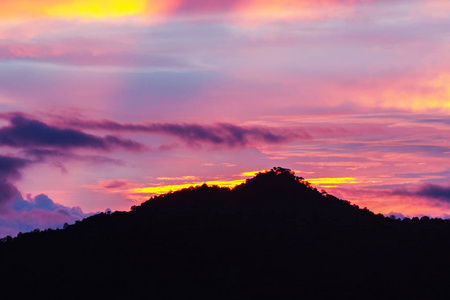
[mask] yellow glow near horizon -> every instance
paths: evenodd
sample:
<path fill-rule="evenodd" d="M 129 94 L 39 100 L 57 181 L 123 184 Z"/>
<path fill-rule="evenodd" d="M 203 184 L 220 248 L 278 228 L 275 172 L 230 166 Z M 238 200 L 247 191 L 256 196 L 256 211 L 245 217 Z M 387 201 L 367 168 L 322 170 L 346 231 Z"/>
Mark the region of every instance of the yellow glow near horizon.
<path fill-rule="evenodd" d="M 315 184 L 323 186 L 326 185 L 329 187 L 334 187 L 338 184 L 350 184 L 357 183 L 357 180 L 354 178 L 349 177 L 345 178 L 317 178 L 305 179 L 311 184 Z"/>
<path fill-rule="evenodd" d="M 263 173 L 267 171 L 265 170 L 260 170 L 258 171 L 254 171 L 244 172 L 240 174 L 240 176 L 253 177 L 257 175 L 259 173 Z"/>
<path fill-rule="evenodd" d="M 191 187 L 197 187 L 206 184 L 210 186 L 216 185 L 220 187 L 224 187 L 233 188 L 238 185 L 244 183 L 247 179 L 237 179 L 239 180 L 219 181 L 211 181 L 191 183 L 180 184 L 174 185 L 165 185 L 148 187 L 140 188 L 133 189 L 133 192 L 139 194 L 159 194 L 159 195 Z M 357 183 L 357 179 L 349 177 L 347 178 L 314 178 L 305 180 L 312 184 L 319 185 L 323 187 L 335 187 L 339 184 L 350 184 Z M 240 175 L 242 176 L 253 176 L 262 171 L 254 171 L 250 172 L 245 172 Z"/>
<path fill-rule="evenodd" d="M 201 186 L 201 185 L 206 184 L 210 186 L 216 185 L 220 187 L 225 187 L 232 188 L 240 184 L 244 183 L 246 179 L 238 179 L 240 180 L 222 181 L 211 181 L 192 183 L 174 185 L 158 186 L 139 188 L 133 190 L 134 193 L 143 194 L 165 194 L 169 192 L 174 191 L 180 190 L 185 188 Z"/>

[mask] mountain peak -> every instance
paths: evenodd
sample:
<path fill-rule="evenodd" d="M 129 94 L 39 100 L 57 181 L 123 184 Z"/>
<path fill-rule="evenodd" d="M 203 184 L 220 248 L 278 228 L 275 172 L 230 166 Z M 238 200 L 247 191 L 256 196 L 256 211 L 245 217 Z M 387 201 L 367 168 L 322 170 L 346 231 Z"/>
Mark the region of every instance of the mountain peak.
<path fill-rule="evenodd" d="M 83 297 L 88 290 L 92 297 L 174 299 L 186 298 L 211 299 L 269 299 L 290 297 L 303 298 L 328 299 L 339 295 L 344 297 L 375 298 L 407 296 L 423 297 L 447 292 L 450 264 L 446 258 L 450 248 L 450 221 L 429 218 L 399 220 L 378 215 L 315 189 L 289 169 L 277 167 L 261 173 L 232 189 L 204 185 L 154 197 L 128 212 L 102 213 L 85 219 L 64 229 L 27 233 L 0 243 L 0 261 L 4 274 L 10 275 L 2 282 L 21 298 L 41 293 L 60 295 L 70 290 L 74 297 Z M 443 276 L 433 271 L 437 264 L 445 271 Z M 396 272 L 387 272 L 394 266 L 403 271 L 400 278 Z"/>

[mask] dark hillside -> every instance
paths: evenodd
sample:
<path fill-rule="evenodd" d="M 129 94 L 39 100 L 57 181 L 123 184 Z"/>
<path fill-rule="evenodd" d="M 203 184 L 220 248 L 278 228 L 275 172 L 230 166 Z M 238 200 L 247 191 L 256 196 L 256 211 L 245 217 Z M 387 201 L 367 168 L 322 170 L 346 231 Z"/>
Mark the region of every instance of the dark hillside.
<path fill-rule="evenodd" d="M 275 168 L 265 173 L 261 173 L 234 189 L 202 186 L 155 197 L 126 213 L 98 214 L 61 230 L 51 230 L 22 234 L 14 239 L 0 243 L 0 260 L 4 277 L 1 282 L 3 291 L 15 293 L 17 299 L 27 296 L 44 295 L 70 299 L 81 298 L 148 299 L 282 299 L 294 297 L 299 299 L 372 298 L 426 299 L 448 294 L 450 290 L 450 221 L 430 218 L 397 220 L 378 215 L 315 189 L 287 169 Z"/>

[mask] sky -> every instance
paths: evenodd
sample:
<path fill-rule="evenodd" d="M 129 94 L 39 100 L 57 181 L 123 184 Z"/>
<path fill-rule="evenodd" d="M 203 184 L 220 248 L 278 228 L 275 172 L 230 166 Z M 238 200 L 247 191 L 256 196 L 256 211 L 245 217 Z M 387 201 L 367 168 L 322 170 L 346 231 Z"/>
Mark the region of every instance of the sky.
<path fill-rule="evenodd" d="M 93 1 L 81 0 L 0 0 L 0 237 L 36 229 L 57 228 L 97 212 L 125 211 L 155 195 L 203 183 L 232 187 L 259 172 L 278 166 L 290 169 L 319 189 L 374 212 L 401 217 L 427 216 L 450 218 L 450 3 L 445 0 L 217 0 L 209 1 L 166 0 Z"/>

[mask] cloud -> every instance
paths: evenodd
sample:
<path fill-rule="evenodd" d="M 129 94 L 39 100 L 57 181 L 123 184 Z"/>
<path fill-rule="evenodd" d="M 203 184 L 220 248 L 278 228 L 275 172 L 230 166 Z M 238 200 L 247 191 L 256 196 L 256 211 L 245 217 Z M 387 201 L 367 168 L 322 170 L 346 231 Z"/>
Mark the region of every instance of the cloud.
<path fill-rule="evenodd" d="M 24 149 L 23 152 L 27 157 L 32 157 L 34 160 L 34 162 L 40 162 L 49 161 L 54 164 L 62 164 L 62 160 L 69 160 L 84 161 L 88 162 L 92 164 L 107 164 L 124 165 L 124 162 L 121 160 L 99 155 L 82 155 L 60 150 L 46 149 L 38 149 L 32 148 L 30 149 Z"/>
<path fill-rule="evenodd" d="M 31 0 L 16 1 L 12 0 L 2 0 L 2 10 L 0 10 L 0 18 L 6 20 L 10 19 L 23 21 L 32 20 L 86 20 L 93 22 L 115 19 L 124 20 L 135 20 L 139 22 L 148 22 L 152 24 L 172 18 L 187 17 L 216 17 L 226 16 L 232 19 L 242 19 L 246 21 L 255 18 L 267 20 L 293 19 L 300 20 L 311 20 L 324 19 L 336 17 L 341 18 L 353 13 L 358 6 L 364 7 L 368 4 L 386 4 L 390 6 L 390 1 L 382 0 L 256 0 L 213 0 L 209 1 L 195 0 L 130 0 L 126 1 L 114 0 L 97 0 L 93 1 L 85 0 L 42 0 L 38 2 Z M 411 1 L 401 0 L 397 2 L 405 2 L 413 6 L 419 6 L 420 9 L 430 11 L 426 14 L 436 14 L 437 10 L 448 10 L 448 6 L 428 7 L 424 6 L 421 2 L 443 2 L 439 0 L 417 0 Z M 439 11 L 439 15 L 445 14 Z"/>
<path fill-rule="evenodd" d="M 175 70 L 186 70 L 200 68 L 202 67 L 180 57 L 175 57 L 169 53 L 149 53 L 129 52 L 136 49 L 129 49 L 128 45 L 123 45 L 118 40 L 113 48 L 103 42 L 98 45 L 89 40 L 71 38 L 67 40 L 50 41 L 44 45 L 36 45 L 31 42 L 15 41 L 9 41 L 8 45 L 0 46 L 0 60 L 25 60 L 30 63 L 41 64 L 49 63 L 56 65 L 61 65 L 73 68 L 81 68 L 86 67 L 85 70 L 93 66 L 104 69 L 130 71 L 131 70 L 166 70 L 170 69 Z M 78 47 L 72 47 L 75 43 Z"/>
<path fill-rule="evenodd" d="M 263 127 L 248 127 L 225 123 L 220 123 L 213 125 L 187 124 L 163 123 L 123 124 L 108 120 L 96 121 L 92 121 L 72 120 L 67 123 L 68 125 L 84 129 L 137 132 L 152 133 L 168 135 L 181 139 L 191 145 L 196 145 L 200 143 L 207 143 L 220 146 L 237 147 L 248 146 L 257 143 L 277 144 L 287 142 L 293 140 L 311 140 L 312 138 L 308 133 L 300 129 L 294 131 L 282 129 L 278 129 Z"/>
<path fill-rule="evenodd" d="M 450 120 L 447 118 L 429 117 L 427 118 L 426 118 L 414 120 L 413 121 L 418 123 L 431 124 L 440 124 L 449 125 L 450 127 Z"/>
<path fill-rule="evenodd" d="M 277 144 L 289 142 L 295 140 L 312 140 L 312 136 L 304 130 L 298 129 L 275 128 L 260 126 L 244 126 L 227 123 L 217 123 L 212 125 L 167 123 L 154 123 L 148 122 L 139 124 L 121 123 L 109 120 L 103 120 L 95 121 L 75 119 L 58 119 L 58 125 L 49 125 L 30 116 L 26 116 L 20 113 L 11 112 L 0 114 L 0 118 L 8 120 L 11 125 L 0 128 L 0 145 L 21 148 L 25 148 L 24 153 L 42 160 L 46 157 L 55 157 L 66 158 L 74 155 L 70 153 L 59 151 L 74 148 L 91 148 L 101 150 L 108 150 L 118 147 L 134 151 L 141 150 L 145 147 L 137 142 L 112 135 L 101 137 L 83 132 L 82 130 L 100 130 L 114 132 L 122 132 L 160 134 L 175 137 L 192 146 L 198 146 L 205 143 L 218 146 L 235 147 L 252 146 L 256 144 Z"/>
<path fill-rule="evenodd" d="M 72 216 L 77 218 L 81 218 L 86 217 L 89 215 L 82 212 L 81 208 L 77 207 L 70 208 L 60 204 L 56 203 L 45 194 L 40 194 L 34 197 L 28 194 L 25 200 L 20 193 L 15 197 L 12 207 L 14 211 L 23 212 L 29 212 L 37 209 L 39 210 L 54 211 L 68 216 Z"/>
<path fill-rule="evenodd" d="M 124 187 L 128 185 L 130 183 L 126 180 L 109 180 L 111 181 L 104 182 L 104 183 L 103 187 L 107 189 L 115 189 Z"/>
<path fill-rule="evenodd" d="M 9 235 L 15 235 L 21 231 L 30 231 L 36 228 L 41 228 L 41 229 L 61 227 L 65 223 L 72 223 L 91 214 L 84 214 L 79 207 L 70 208 L 54 202 L 47 196 L 42 194 L 32 198 L 29 194 L 25 200 L 13 182 L 21 178 L 21 170 L 35 161 L 15 157 L 0 155 L 0 238 Z"/>
<path fill-rule="evenodd" d="M 326 6 L 340 4 L 354 5 L 354 4 L 366 2 L 385 2 L 382 0 L 328 0 L 323 1 L 311 0 L 298 0 L 294 1 L 290 0 L 279 0 L 275 1 L 271 0 L 215 0 L 211 1 L 193 0 L 184 0 L 179 2 L 179 4 L 175 11 L 179 12 L 213 12 L 234 11 L 244 9 L 252 9 L 257 11 L 262 10 L 272 9 L 275 11 L 282 9 L 296 8 L 314 5 Z"/>
<path fill-rule="evenodd" d="M 0 238 L 9 235 L 15 235 L 21 231 L 29 231 L 38 228 L 44 229 L 60 227 L 65 223 L 72 223 L 76 220 L 81 219 L 90 215 L 83 213 L 79 207 L 70 208 L 55 202 L 46 195 L 41 194 L 33 198 L 29 195 L 24 199 L 14 183 L 22 177 L 21 170 L 30 165 L 41 160 L 32 160 L 9 156 L 4 155 L 0 155 Z"/>
<path fill-rule="evenodd" d="M 147 200 L 152 195 L 139 195 L 135 190 L 143 187 L 143 185 L 132 181 L 127 179 L 113 179 L 109 180 L 99 180 L 98 184 L 84 185 L 83 187 L 91 190 L 97 193 L 108 195 L 109 199 L 111 195 L 115 195 L 131 200 L 130 206 L 143 201 Z"/>
<path fill-rule="evenodd" d="M 0 15 L 4 18 L 19 17 L 41 17 L 68 18 L 81 17 L 97 19 L 101 18 L 122 17 L 132 15 L 164 15 L 169 13 L 192 12 L 211 12 L 236 10 L 243 6 L 246 7 L 275 7 L 298 6 L 318 2 L 313 0 L 299 0 L 295 1 L 289 0 L 270 1 L 266 0 L 214 0 L 210 1 L 192 0 L 130 0 L 126 1 L 112 0 L 98 0 L 94 1 L 80 0 L 43 0 L 38 2 L 31 0 L 18 1 L 10 0 L 2 0 L 2 8 Z M 338 3 L 368 2 L 363 0 L 328 0 L 319 2 L 325 5 Z"/>
<path fill-rule="evenodd" d="M 43 0 L 38 2 L 31 0 L 16 1 L 12 0 L 2 0 L 2 9 L 0 16 L 4 18 L 13 18 L 22 17 L 31 18 L 42 17 L 65 18 L 86 17 L 96 19 L 102 18 L 121 17 L 138 14 L 155 14 L 168 9 L 175 0 L 162 1 L 148 0 L 131 0 L 127 1 L 113 0 L 98 0 L 94 1 L 84 0 Z"/>
<path fill-rule="evenodd" d="M 403 188 L 397 188 L 393 190 L 392 194 L 396 195 L 413 196 L 417 196 L 441 201 L 450 203 L 450 187 L 435 184 L 427 183 L 414 190 L 402 187 Z"/>
<path fill-rule="evenodd" d="M 180 4 L 176 7 L 175 11 L 180 13 L 205 12 L 218 12 L 229 11 L 234 9 L 239 6 L 242 2 L 241 0 L 216 0 L 210 1 L 194 0 L 190 1 L 184 0 L 179 2 Z"/>
<path fill-rule="evenodd" d="M 397 219 L 404 219 L 407 217 L 401 213 L 392 211 L 386 214 L 385 215 L 385 216 L 390 217 L 395 217 Z"/>
<path fill-rule="evenodd" d="M 70 208 L 54 202 L 47 196 L 43 194 L 37 196 L 33 198 L 29 195 L 24 200 L 20 192 L 14 184 L 14 181 L 21 179 L 21 170 L 31 164 L 36 162 L 34 161 L 15 157 L 0 155 L 0 238 L 9 235 L 15 235 L 21 231 L 29 231 L 38 228 L 43 229 L 60 227 L 65 223 L 71 223 L 89 215 L 82 212 L 79 207 Z"/>
<path fill-rule="evenodd" d="M 17 188 L 12 184 L 8 181 L 4 179 L 0 179 L 0 209 L 3 209 L 11 204 L 11 200 L 19 194 L 19 192 Z"/>
<path fill-rule="evenodd" d="M 416 192 L 418 194 L 417 195 L 429 198 L 431 198 L 439 200 L 446 202 L 450 202 L 450 187 L 446 187 L 438 185 L 432 184 L 427 184 L 423 186 Z"/>
<path fill-rule="evenodd" d="M 129 150 L 141 150 L 144 146 L 134 141 L 128 140 L 113 136 L 99 137 L 85 133 L 81 131 L 77 130 L 57 127 L 48 125 L 40 121 L 20 115 L 15 115 L 10 120 L 10 126 L 0 128 L 0 145 L 20 148 L 39 147 L 46 147 L 67 149 L 72 148 L 90 148 L 102 150 L 109 150 L 115 147 L 120 147 Z"/>
<path fill-rule="evenodd" d="M 24 167 L 32 161 L 30 161 L 25 159 L 8 156 L 6 156 L 0 155 L 0 178 L 7 179 L 13 179 L 15 180 L 20 179 L 21 175 L 19 171 L 20 169 Z"/>
<path fill-rule="evenodd" d="M 19 192 L 15 197 L 10 208 L 6 210 L 4 208 L 0 215 L 0 238 L 9 235 L 14 236 L 21 232 L 27 232 L 37 228 L 42 229 L 53 228 L 51 229 L 62 228 L 65 222 L 69 224 L 92 215 L 92 213 L 84 213 L 80 207 L 69 207 L 56 203 L 46 195 L 42 194 L 38 195 L 34 198 L 27 194 L 27 199 L 23 199 L 22 195 Z"/>
<path fill-rule="evenodd" d="M 19 192 L 15 185 L 10 182 L 21 178 L 20 170 L 32 162 L 24 159 L 7 156 L 0 155 L 0 208 L 4 209 L 3 208 L 11 204 L 12 199 L 16 196 Z"/>

